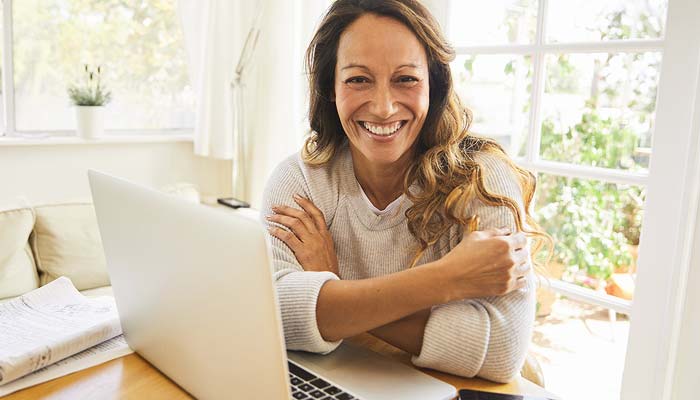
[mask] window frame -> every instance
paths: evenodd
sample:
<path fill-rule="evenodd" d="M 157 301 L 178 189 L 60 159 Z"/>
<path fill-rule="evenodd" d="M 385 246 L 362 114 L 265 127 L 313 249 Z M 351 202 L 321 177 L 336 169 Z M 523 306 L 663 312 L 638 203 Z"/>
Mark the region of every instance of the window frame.
<path fill-rule="evenodd" d="M 4 116 L 3 132 L 0 132 L 0 136 L 16 136 L 15 112 L 15 108 L 13 54 L 13 35 L 12 12 L 12 0 L 5 0 L 2 2 L 3 10 L 3 16 L 2 39 L 3 43 L 2 58 L 2 82 L 3 86 Z"/>
<path fill-rule="evenodd" d="M 595 42 L 576 42 L 546 43 L 546 18 L 549 0 L 538 0 L 538 5 L 535 41 L 531 44 L 502 44 L 482 46 L 455 46 L 456 55 L 527 55 L 531 57 L 533 72 L 531 89 L 529 94 L 531 105 L 529 113 L 528 132 L 524 156 L 513 158 L 517 164 L 535 173 L 544 173 L 555 176 L 594 180 L 610 183 L 640 186 L 647 187 L 649 175 L 648 171 L 629 171 L 573 164 L 557 161 L 540 159 L 541 123 L 541 104 L 544 93 L 545 71 L 545 57 L 550 54 L 569 53 L 584 54 L 602 52 L 623 52 L 654 51 L 663 53 L 665 39 L 614 40 Z M 632 308 L 632 302 L 559 280 L 549 288 L 564 295 L 573 296 L 586 303 L 600 305 L 618 312 L 629 315 Z M 449 20 L 445 17 L 450 14 L 450 1 L 434 1 L 427 4 L 441 17 L 439 21 L 444 28 L 445 32 L 449 32 Z"/>
<path fill-rule="evenodd" d="M 456 47 L 457 53 L 468 52 L 521 54 L 538 50 L 544 52 L 649 51 L 659 51 L 663 54 L 657 92 L 656 117 L 649 169 L 645 172 L 628 172 L 539 160 L 540 123 L 538 106 L 542 92 L 544 66 L 543 59 L 536 60 L 533 53 L 533 92 L 530 122 L 527 155 L 515 161 L 527 169 L 556 175 L 646 186 L 647 191 L 639 250 L 638 271 L 634 301 L 626 303 L 630 317 L 630 329 L 621 389 L 621 399 L 666 400 L 681 392 L 695 393 L 696 371 L 681 367 L 678 355 L 697 354 L 700 348 L 695 340 L 680 341 L 682 328 L 688 325 L 683 319 L 686 313 L 697 311 L 697 306 L 686 303 L 700 283 L 700 265 L 691 265 L 700 259 L 699 233 L 700 213 L 700 23 L 700 4 L 695 0 L 669 0 L 663 38 L 621 42 L 544 44 L 544 21 L 548 0 L 539 0 L 536 43 L 532 45 L 516 45 Z M 449 1 L 427 0 L 427 5 L 439 16 L 441 25 L 447 28 Z M 593 291 L 577 291 L 579 300 L 597 302 L 605 297 Z"/>
<path fill-rule="evenodd" d="M 0 139 L 17 139 L 21 138 L 34 140 L 69 137 L 76 135 L 76 130 L 59 129 L 55 130 L 17 130 L 16 124 L 15 87 L 14 83 L 13 30 L 13 0 L 2 0 L 2 17 L 3 21 L 2 32 L 2 90 L 4 118 L 0 135 Z M 194 139 L 194 127 L 188 128 L 149 129 L 145 128 L 138 129 L 105 129 L 104 136 L 135 137 L 142 137 L 161 138 L 167 142 L 170 136 L 180 139 Z"/>
<path fill-rule="evenodd" d="M 698 289 L 699 279 L 691 279 L 691 271 L 700 269 L 699 265 L 693 265 L 693 252 L 696 260 L 700 255 L 694 246 L 698 208 L 700 204 L 700 24 L 700 4 L 695 0 L 669 0 L 664 49 L 657 101 L 656 132 L 663 132 L 652 139 L 652 156 L 648 180 L 644 222 L 642 228 L 636 292 L 632 310 L 630 329 L 621 393 L 621 399 L 663 400 L 675 398 L 674 393 L 678 390 L 690 390 L 691 385 L 697 386 L 697 371 L 693 369 L 676 369 L 678 354 L 697 353 L 699 346 L 695 340 L 683 342 L 679 341 L 681 329 L 684 322 L 684 310 L 693 305 L 685 303 L 689 294 Z"/>

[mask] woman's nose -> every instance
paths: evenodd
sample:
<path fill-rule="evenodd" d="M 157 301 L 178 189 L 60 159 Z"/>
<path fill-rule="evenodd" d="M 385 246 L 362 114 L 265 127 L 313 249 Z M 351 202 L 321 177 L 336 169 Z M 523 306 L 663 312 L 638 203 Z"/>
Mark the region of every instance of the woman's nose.
<path fill-rule="evenodd" d="M 396 100 L 390 88 L 383 86 L 379 86 L 374 91 L 371 103 L 371 112 L 382 119 L 387 119 L 396 113 L 397 109 Z"/>

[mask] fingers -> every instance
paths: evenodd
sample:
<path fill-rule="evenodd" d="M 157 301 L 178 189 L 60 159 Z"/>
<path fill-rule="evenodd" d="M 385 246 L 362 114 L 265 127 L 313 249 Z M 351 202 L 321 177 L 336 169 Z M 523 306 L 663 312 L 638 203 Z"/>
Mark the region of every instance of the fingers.
<path fill-rule="evenodd" d="M 291 207 L 283 205 L 272 206 L 272 211 L 279 215 L 283 215 L 288 217 L 292 217 L 300 221 L 305 227 L 306 231 L 312 233 L 317 231 L 315 224 L 311 219 L 311 218 L 305 211 L 301 210 Z M 292 227 L 285 224 L 285 226 Z"/>
<path fill-rule="evenodd" d="M 530 269 L 530 255 L 529 250 L 526 246 L 522 248 L 514 251 L 511 256 L 513 261 L 515 271 L 518 276 L 526 274 Z"/>
<path fill-rule="evenodd" d="M 301 210 L 284 205 L 276 205 L 271 208 L 275 214 L 266 217 L 267 221 L 275 222 L 288 228 L 292 231 L 294 238 L 287 238 L 287 235 L 283 234 L 287 241 L 281 237 L 274 235 L 287 243 L 290 248 L 298 242 L 303 243 L 307 241 L 313 234 L 326 231 L 325 219 L 322 212 L 309 200 L 297 194 L 293 195 L 295 202 L 303 209 Z M 286 231 L 283 229 L 275 232 Z M 270 230 L 271 234 L 274 231 Z"/>
<path fill-rule="evenodd" d="M 522 276 L 517 278 L 515 283 L 514 288 L 515 290 L 520 289 L 522 289 L 526 287 L 528 282 L 526 276 Z"/>
<path fill-rule="evenodd" d="M 280 224 L 290 229 L 294 234 L 299 239 L 303 242 L 307 239 L 310 234 L 305 224 L 299 219 L 282 214 L 275 214 L 266 216 L 266 220 Z"/>
<path fill-rule="evenodd" d="M 523 262 L 518 264 L 514 267 L 514 275 L 520 278 L 525 276 L 530 272 L 531 268 L 531 266 L 527 259 Z"/>
<path fill-rule="evenodd" d="M 518 232 L 512 233 L 512 229 L 505 227 L 499 228 L 490 228 L 486 230 L 482 231 L 489 237 L 500 237 L 500 239 L 508 243 L 508 245 L 512 251 L 516 251 L 527 248 L 528 242 L 527 237 L 524 232 Z"/>
<path fill-rule="evenodd" d="M 287 245 L 295 254 L 301 249 L 302 243 L 296 236 L 295 234 L 289 231 L 282 229 L 278 227 L 269 227 L 268 230 L 271 235 L 279 239 Z"/>
<path fill-rule="evenodd" d="M 503 240 L 509 243 L 510 248 L 515 251 L 522 249 L 527 247 L 528 242 L 527 237 L 524 232 L 518 232 L 512 233 L 511 228 L 492 228 L 484 232 L 488 232 L 496 236 L 501 236 Z"/>
<path fill-rule="evenodd" d="M 528 281 L 527 277 L 530 269 L 529 263 L 525 263 L 515 268 L 509 283 L 509 287 L 508 292 L 525 288 L 527 287 Z"/>
<path fill-rule="evenodd" d="M 526 235 L 522 232 L 517 232 L 517 233 L 507 236 L 506 241 L 507 239 L 510 243 L 513 250 L 519 250 L 527 247 L 527 239 Z"/>
<path fill-rule="evenodd" d="M 317 230 L 321 232 L 327 229 L 326 224 L 325 218 L 322 212 L 309 200 L 299 195 L 295 194 L 294 197 L 295 202 L 301 206 L 307 214 L 311 216 Z"/>

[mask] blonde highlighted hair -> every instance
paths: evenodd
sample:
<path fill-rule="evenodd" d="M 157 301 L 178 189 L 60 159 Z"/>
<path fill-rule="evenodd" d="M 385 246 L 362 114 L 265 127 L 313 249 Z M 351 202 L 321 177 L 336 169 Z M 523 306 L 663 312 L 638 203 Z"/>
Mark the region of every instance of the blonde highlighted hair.
<path fill-rule="evenodd" d="M 475 230 L 479 216 L 466 215 L 468 204 L 475 198 L 488 205 L 507 207 L 513 214 L 517 229 L 534 238 L 533 254 L 537 253 L 545 242 L 549 242 L 551 258 L 551 238 L 541 230 L 528 211 L 537 185 L 533 174 L 515 164 L 496 141 L 470 134 L 471 113 L 462 104 L 454 91 L 449 63 L 454 60 L 455 54 L 449 43 L 445 40 L 437 23 L 427 9 L 416 0 L 337 0 L 330 7 L 311 41 L 306 54 L 306 60 L 310 86 L 310 101 L 309 116 L 311 132 L 302 149 L 302 158 L 308 165 L 322 165 L 328 162 L 347 141 L 333 99 L 338 44 L 342 32 L 361 15 L 368 13 L 393 18 L 407 26 L 424 46 L 428 61 L 430 106 L 422 129 L 415 145 L 414 159 L 405 176 L 404 191 L 413 204 L 406 212 L 409 230 L 420 244 L 411 266 L 416 265 L 427 248 L 432 246 L 456 224 L 466 231 Z M 515 199 L 489 192 L 484 185 L 482 166 L 475 161 L 474 155 L 480 152 L 492 154 L 504 160 L 512 169 L 522 189 L 525 216 Z M 414 185 L 418 191 L 408 191 Z"/>

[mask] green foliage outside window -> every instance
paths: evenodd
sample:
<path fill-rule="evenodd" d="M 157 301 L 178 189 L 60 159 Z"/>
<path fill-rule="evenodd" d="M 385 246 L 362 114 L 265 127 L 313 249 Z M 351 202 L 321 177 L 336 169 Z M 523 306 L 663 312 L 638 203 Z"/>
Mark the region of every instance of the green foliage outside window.
<path fill-rule="evenodd" d="M 83 81 L 81 64 L 103 65 L 102 78 L 112 91 L 113 99 L 106 117 L 106 128 L 118 130 L 139 130 L 185 128 L 190 126 L 193 116 L 184 44 L 175 0 L 22 0 L 13 2 L 13 40 L 15 100 L 17 128 L 21 130 L 63 130 L 72 129 L 73 115 L 65 116 L 66 88 L 70 83 Z M 40 108 L 46 110 L 45 116 L 36 119 L 35 110 Z"/>
<path fill-rule="evenodd" d="M 557 122 L 549 118 L 542 122 L 540 155 L 542 159 L 560 160 L 576 164 L 631 171 L 645 169 L 649 162 L 638 150 L 649 145 L 655 107 L 656 91 L 660 57 L 637 52 L 636 54 L 610 54 L 601 62 L 597 60 L 589 99 L 578 123 L 567 129 L 557 128 Z M 612 273 L 633 263 L 630 247 L 638 245 L 645 196 L 643 188 L 637 186 L 612 184 L 599 181 L 542 175 L 539 179 L 537 209 L 538 219 L 545 230 L 556 239 L 555 260 L 565 266 L 564 279 L 577 281 L 576 276 L 581 272 L 593 280 L 577 280 L 583 284 L 590 283 L 593 287 L 602 280 L 608 279 Z M 604 30 L 600 32 L 601 39 L 628 39 L 632 29 L 624 23 L 620 10 L 608 15 Z M 558 90 L 564 92 L 573 91 L 575 70 L 566 56 L 559 56 L 553 70 L 557 78 Z M 644 15 L 639 24 L 650 36 L 658 36 L 661 32 L 651 32 L 661 24 L 648 15 Z M 608 114 L 611 109 L 621 111 L 614 118 Z M 620 65 L 624 66 L 622 74 L 614 72 Z M 623 93 L 624 88 L 631 88 L 631 93 Z"/>
<path fill-rule="evenodd" d="M 589 97 L 577 123 L 566 125 L 556 114 L 543 118 L 541 129 L 540 158 L 579 165 L 630 171 L 645 170 L 648 166 L 648 149 L 650 145 L 660 58 L 659 53 L 613 53 L 593 58 L 593 79 L 588 82 L 580 82 L 581 73 L 568 54 L 549 55 L 545 92 L 577 96 L 583 93 Z M 542 227 L 555 239 L 554 262 L 564 265 L 564 279 L 596 288 L 613 273 L 625 269 L 634 263 L 630 249 L 639 243 L 645 193 L 642 187 L 541 174 L 538 179 L 535 209 L 535 215 Z M 628 39 L 634 30 L 644 30 L 647 37 L 659 37 L 661 22 L 657 17 L 643 14 L 636 26 L 632 29 L 623 11 L 616 11 L 607 15 L 600 31 L 600 40 Z M 468 71 L 474 61 L 475 56 L 467 59 L 464 66 Z M 504 73 L 513 74 L 513 64 L 505 64 Z"/>
<path fill-rule="evenodd" d="M 537 192 L 537 214 L 540 225 L 556 240 L 554 261 L 566 266 L 564 279 L 575 280 L 575 275 L 580 271 L 584 271 L 585 275 L 596 280 L 605 280 L 618 268 L 631 265 L 633 261 L 629 250 L 630 246 L 638 244 L 642 215 L 643 195 L 641 187 L 625 185 L 618 185 L 592 180 L 550 176 L 540 176 Z M 550 158 L 555 153 L 578 164 L 593 165 L 609 168 L 617 168 L 616 162 L 620 159 L 619 154 L 630 154 L 638 140 L 638 136 L 619 122 L 609 118 L 604 120 L 592 109 L 587 109 L 579 124 L 563 133 L 555 132 L 553 121 L 544 121 L 542 128 L 542 158 Z"/>

